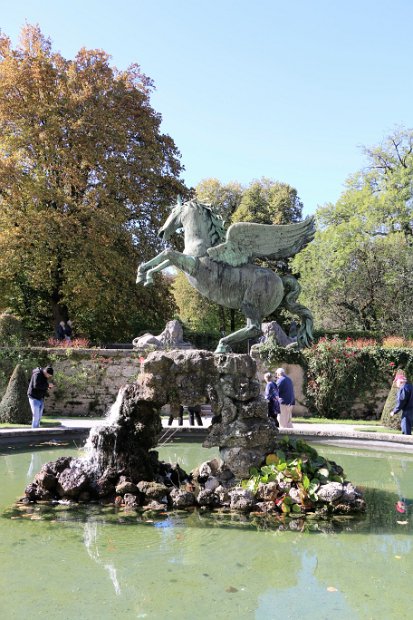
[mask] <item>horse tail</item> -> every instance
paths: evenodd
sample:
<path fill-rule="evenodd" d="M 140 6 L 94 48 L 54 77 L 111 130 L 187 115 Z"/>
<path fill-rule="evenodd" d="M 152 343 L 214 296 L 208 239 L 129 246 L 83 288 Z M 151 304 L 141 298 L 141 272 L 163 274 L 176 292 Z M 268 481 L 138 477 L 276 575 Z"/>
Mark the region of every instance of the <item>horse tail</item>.
<path fill-rule="evenodd" d="M 281 276 L 285 291 L 284 297 L 281 304 L 285 306 L 288 311 L 299 316 L 301 321 L 297 336 L 297 342 L 300 348 L 310 347 L 314 339 L 313 334 L 313 315 L 309 309 L 296 301 L 302 289 L 294 276 L 288 274 Z"/>

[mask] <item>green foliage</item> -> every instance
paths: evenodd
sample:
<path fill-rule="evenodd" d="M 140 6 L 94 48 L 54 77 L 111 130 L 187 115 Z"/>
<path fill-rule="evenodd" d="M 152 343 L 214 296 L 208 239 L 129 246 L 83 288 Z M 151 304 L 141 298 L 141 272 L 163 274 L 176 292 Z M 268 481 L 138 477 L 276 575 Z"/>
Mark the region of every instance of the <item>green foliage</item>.
<path fill-rule="evenodd" d="M 0 316 L 0 346 L 16 346 L 23 343 L 26 339 L 26 333 L 21 320 L 13 314 L 7 313 L 2 313 Z"/>
<path fill-rule="evenodd" d="M 320 485 L 332 481 L 344 483 L 345 475 L 341 468 L 318 454 L 316 450 L 298 438 L 283 437 L 280 442 L 280 448 L 273 454 L 267 456 L 265 465 L 260 468 L 250 468 L 251 477 L 247 480 L 243 480 L 241 484 L 242 487 L 256 493 L 260 484 L 266 484 L 270 482 L 275 482 L 283 486 L 290 485 L 298 489 L 300 502 L 298 505 L 285 490 L 275 498 L 275 504 L 284 514 L 297 513 L 313 507 L 313 503 L 318 501 L 317 491 Z"/>
<path fill-rule="evenodd" d="M 413 374 L 413 348 L 393 348 L 383 347 L 373 340 L 358 340 L 333 338 L 329 339 L 324 337 L 309 349 L 299 352 L 278 347 L 272 339 L 260 346 L 259 354 L 269 368 L 283 364 L 297 364 L 303 368 L 306 379 L 304 390 L 309 409 L 315 416 L 335 419 L 359 416 L 368 417 L 375 417 L 374 394 L 391 384 L 396 368 L 403 368 L 408 376 Z M 356 399 L 362 406 L 362 414 L 353 409 Z"/>
<path fill-rule="evenodd" d="M 413 333 L 413 319 L 409 310 L 413 301 L 413 282 L 411 276 L 413 265 L 413 157 L 412 153 L 413 131 L 395 131 L 380 147 L 365 150 L 368 160 L 366 167 L 347 181 L 347 187 L 336 204 L 327 204 L 316 211 L 318 230 L 314 241 L 293 259 L 293 269 L 301 274 L 302 299 L 313 311 L 317 326 L 326 329 L 352 329 L 373 330 L 384 335 L 397 334 L 407 337 Z"/>
<path fill-rule="evenodd" d="M 286 224 L 296 222 L 301 219 L 303 205 L 297 194 L 297 190 L 285 183 L 277 182 L 267 178 L 262 178 L 261 180 L 253 181 L 247 189 L 243 192 L 242 199 L 239 206 L 234 213 L 232 219 L 233 222 L 253 222 L 265 224 Z"/>
<path fill-rule="evenodd" d="M 212 178 L 208 178 L 201 181 L 195 188 L 196 198 L 201 202 L 210 204 L 214 211 L 220 215 L 226 222 L 230 222 L 233 214 L 239 206 L 241 201 L 244 188 L 239 182 L 232 182 L 225 184 L 221 183 L 218 179 Z"/>
<path fill-rule="evenodd" d="M 15 368 L 11 376 L 5 393 L 0 403 L 0 422 L 4 423 L 23 424 L 27 424 L 31 422 L 32 416 L 27 396 L 28 380 L 25 371 L 19 363 Z"/>
<path fill-rule="evenodd" d="M 13 347 L 0 347 L 0 395 L 4 395 L 10 377 L 17 364 L 24 370 L 28 382 L 33 369 L 40 366 L 46 366 L 51 360 L 46 349 L 34 349 L 24 346 L 17 346 Z"/>
<path fill-rule="evenodd" d="M 397 385 L 393 382 L 391 386 L 382 412 L 381 421 L 384 426 L 393 430 L 400 430 L 401 426 L 401 417 L 400 413 L 393 416 L 390 415 L 396 405 L 398 389 Z"/>
<path fill-rule="evenodd" d="M 306 368 L 306 359 L 303 355 L 302 351 L 292 348 L 286 348 L 279 346 L 275 339 L 271 337 L 263 343 L 259 345 L 259 354 L 262 360 L 265 361 L 268 366 L 274 366 L 282 362 L 288 364 L 296 364 Z"/>

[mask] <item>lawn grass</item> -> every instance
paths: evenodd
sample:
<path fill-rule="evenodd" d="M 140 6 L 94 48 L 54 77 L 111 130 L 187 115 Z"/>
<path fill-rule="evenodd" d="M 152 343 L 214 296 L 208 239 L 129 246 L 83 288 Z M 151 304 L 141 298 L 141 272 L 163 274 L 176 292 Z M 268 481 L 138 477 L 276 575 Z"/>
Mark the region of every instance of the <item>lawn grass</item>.
<path fill-rule="evenodd" d="M 0 428 L 9 429 L 16 429 L 20 428 L 22 429 L 31 428 L 31 424 L 22 424 L 4 423 L 0 423 Z M 61 422 L 57 420 L 51 421 L 42 419 L 40 423 L 41 428 L 59 427 L 61 426 Z"/>
<path fill-rule="evenodd" d="M 398 434 L 402 434 L 402 431 L 394 429 L 392 429 L 384 427 L 366 427 L 358 429 L 361 432 L 370 432 L 379 433 Z"/>
<path fill-rule="evenodd" d="M 341 419 L 337 419 L 314 417 L 308 417 L 294 416 L 293 421 L 301 423 L 318 424 L 343 424 L 345 425 L 382 426 L 381 420 L 365 420 Z"/>

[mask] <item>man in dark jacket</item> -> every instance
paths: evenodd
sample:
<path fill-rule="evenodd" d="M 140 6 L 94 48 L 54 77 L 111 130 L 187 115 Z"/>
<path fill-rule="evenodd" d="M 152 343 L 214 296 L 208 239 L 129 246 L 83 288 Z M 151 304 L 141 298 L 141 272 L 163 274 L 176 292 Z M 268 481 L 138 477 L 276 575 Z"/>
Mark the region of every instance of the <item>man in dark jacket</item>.
<path fill-rule="evenodd" d="M 268 417 L 273 419 L 275 422 L 277 427 L 279 426 L 278 417 L 280 413 L 279 393 L 277 385 L 272 379 L 272 374 L 268 372 L 269 373 L 265 373 L 264 378 L 266 382 L 265 394 L 265 398 L 268 402 Z"/>
<path fill-rule="evenodd" d="M 390 415 L 394 415 L 401 412 L 401 427 L 403 434 L 410 435 L 412 434 L 413 413 L 413 388 L 412 384 L 408 383 L 405 376 L 399 376 L 396 380 L 396 384 L 398 388 L 396 406 Z"/>
<path fill-rule="evenodd" d="M 50 366 L 43 368 L 37 368 L 33 370 L 27 393 L 32 413 L 32 428 L 39 428 L 40 424 L 40 420 L 42 416 L 44 408 L 44 400 L 49 388 L 54 386 L 48 381 L 54 374 L 53 368 Z"/>
<path fill-rule="evenodd" d="M 276 369 L 277 384 L 279 395 L 280 407 L 279 424 L 280 428 L 293 428 L 292 421 L 292 411 L 295 400 L 294 389 L 292 380 L 287 376 L 285 370 L 281 368 Z"/>

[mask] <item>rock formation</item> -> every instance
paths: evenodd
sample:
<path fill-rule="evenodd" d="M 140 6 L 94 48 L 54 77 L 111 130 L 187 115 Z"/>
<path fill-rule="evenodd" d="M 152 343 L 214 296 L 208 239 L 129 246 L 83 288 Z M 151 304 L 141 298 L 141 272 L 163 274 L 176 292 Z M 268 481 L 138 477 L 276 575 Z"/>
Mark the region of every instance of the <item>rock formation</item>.
<path fill-rule="evenodd" d="M 207 351 L 157 351 L 149 354 L 139 381 L 121 390 L 105 424 L 92 430 L 87 445 L 89 454 L 83 459 L 67 457 L 45 465 L 26 489 L 26 502 L 44 500 L 103 501 L 141 510 L 163 511 L 167 509 L 203 507 L 250 512 L 304 512 L 317 508 L 342 506 L 338 512 L 359 511 L 365 506 L 361 496 L 344 478 L 340 467 L 319 457 L 316 451 L 302 443 L 296 445 L 280 443 L 274 422 L 267 417 L 267 404 L 260 394 L 260 385 L 256 378 L 256 363 L 250 356 L 230 354 L 215 355 Z M 210 400 L 214 418 L 204 447 L 218 446 L 221 458 L 203 463 L 188 475 L 179 466 L 161 462 L 155 449 L 161 429 L 160 408 L 167 403 L 195 405 Z"/>
<path fill-rule="evenodd" d="M 192 345 L 188 342 L 184 341 L 183 336 L 183 331 L 182 326 L 178 320 L 170 320 L 166 325 L 162 333 L 157 336 L 147 333 L 142 336 L 135 338 L 132 343 L 134 348 L 142 350 L 151 349 L 193 349 Z"/>

